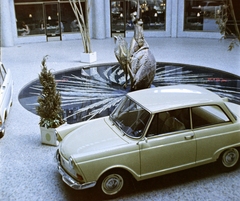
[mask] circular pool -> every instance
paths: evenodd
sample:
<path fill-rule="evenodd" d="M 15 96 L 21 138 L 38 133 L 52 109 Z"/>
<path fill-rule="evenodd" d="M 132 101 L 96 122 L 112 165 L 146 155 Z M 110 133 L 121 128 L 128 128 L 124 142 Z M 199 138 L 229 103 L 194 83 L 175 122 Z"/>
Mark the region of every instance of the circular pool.
<path fill-rule="evenodd" d="M 62 97 L 62 106 L 64 113 L 63 115 L 68 123 L 74 123 L 86 120 L 92 118 L 96 118 L 109 115 L 129 89 L 124 89 L 123 85 L 125 81 L 125 77 L 123 71 L 118 63 L 108 63 L 70 69 L 55 73 L 55 77 L 57 84 L 57 88 L 60 92 Z M 219 96 L 228 98 L 230 102 L 240 104 L 240 77 L 236 75 L 210 68 L 199 66 L 174 63 L 164 63 L 158 62 L 155 77 L 151 87 L 181 84 L 192 84 L 204 87 L 218 94 Z M 31 112 L 36 114 L 37 99 L 41 90 L 41 86 L 38 79 L 36 79 L 26 85 L 19 93 L 19 101 L 24 108 Z"/>

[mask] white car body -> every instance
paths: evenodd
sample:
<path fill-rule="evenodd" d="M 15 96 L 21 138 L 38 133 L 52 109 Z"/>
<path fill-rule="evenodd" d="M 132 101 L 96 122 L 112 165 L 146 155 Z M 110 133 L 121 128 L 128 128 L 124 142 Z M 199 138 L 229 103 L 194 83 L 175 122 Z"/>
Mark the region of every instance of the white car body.
<path fill-rule="evenodd" d="M 0 138 L 3 137 L 3 136 L 5 132 L 5 121 L 10 110 L 12 104 L 13 98 L 13 82 L 11 72 L 9 69 L 6 70 L 3 64 L 0 61 Z"/>
<path fill-rule="evenodd" d="M 95 186 L 104 194 L 109 197 L 117 195 L 122 190 L 124 185 L 128 183 L 125 180 L 132 176 L 137 181 L 151 178 L 213 162 L 218 160 L 224 168 L 229 169 L 236 167 L 239 161 L 240 143 L 240 106 L 236 104 L 227 102 L 216 94 L 201 87 L 190 85 L 178 85 L 172 86 L 159 87 L 131 92 L 126 95 L 110 116 L 83 122 L 73 125 L 63 125 L 56 129 L 62 141 L 57 152 L 58 168 L 64 182 L 73 188 L 78 190 L 88 188 Z"/>

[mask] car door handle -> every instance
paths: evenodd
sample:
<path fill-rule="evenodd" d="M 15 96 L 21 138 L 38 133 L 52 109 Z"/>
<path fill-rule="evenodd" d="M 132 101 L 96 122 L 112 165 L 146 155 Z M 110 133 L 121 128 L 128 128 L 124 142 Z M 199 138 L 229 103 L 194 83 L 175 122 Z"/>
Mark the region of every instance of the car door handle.
<path fill-rule="evenodd" d="M 193 134 L 185 136 L 185 139 L 188 140 L 193 139 L 194 135 L 195 134 Z"/>

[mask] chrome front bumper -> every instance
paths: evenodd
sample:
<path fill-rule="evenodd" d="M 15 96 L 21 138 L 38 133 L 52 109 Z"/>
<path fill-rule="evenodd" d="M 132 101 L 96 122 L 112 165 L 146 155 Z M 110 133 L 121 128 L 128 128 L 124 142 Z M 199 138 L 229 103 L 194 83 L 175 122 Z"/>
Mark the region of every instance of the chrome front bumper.
<path fill-rule="evenodd" d="M 96 185 L 96 182 L 83 183 L 83 184 L 80 183 L 73 178 L 65 171 L 61 165 L 59 158 L 60 156 L 57 150 L 56 159 L 57 157 L 58 166 L 58 170 L 62 177 L 62 179 L 67 185 L 76 190 L 81 190 L 93 187 Z"/>

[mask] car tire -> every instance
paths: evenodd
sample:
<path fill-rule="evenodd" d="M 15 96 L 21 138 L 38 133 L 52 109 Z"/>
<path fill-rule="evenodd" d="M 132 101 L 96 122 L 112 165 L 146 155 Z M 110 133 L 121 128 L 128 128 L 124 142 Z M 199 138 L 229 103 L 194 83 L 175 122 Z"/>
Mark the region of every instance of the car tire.
<path fill-rule="evenodd" d="M 98 193 L 100 193 L 102 198 L 108 199 L 118 197 L 120 194 L 121 193 L 125 192 L 127 188 L 129 182 L 128 181 L 127 173 L 125 171 L 119 170 L 112 170 L 103 174 L 100 178 L 97 184 L 97 189 Z"/>
<path fill-rule="evenodd" d="M 221 163 L 222 170 L 226 171 L 230 171 L 234 169 L 238 166 L 239 162 L 239 150 L 235 148 L 230 148 L 226 150 L 225 150 L 221 155 L 219 159 L 220 165 Z"/>

